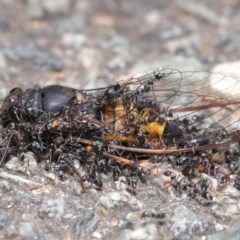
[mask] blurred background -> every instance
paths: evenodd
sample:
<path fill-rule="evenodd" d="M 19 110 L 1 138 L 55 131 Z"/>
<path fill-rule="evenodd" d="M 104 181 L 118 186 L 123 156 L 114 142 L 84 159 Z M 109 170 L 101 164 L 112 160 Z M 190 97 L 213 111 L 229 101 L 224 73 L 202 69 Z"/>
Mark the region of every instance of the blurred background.
<path fill-rule="evenodd" d="M 0 0 L 0 82 L 1 86 L 0 95 L 1 99 L 14 86 L 26 88 L 57 83 L 79 88 L 93 88 L 113 83 L 122 77 L 158 67 L 165 66 L 177 67 L 181 70 L 209 70 L 218 63 L 235 61 L 239 59 L 240 49 L 240 0 L 218 0 L 217 2 L 208 0 L 199 1 L 181 0 L 171 0 L 167 1 L 161 0 L 103 0 L 99 1 L 79 0 Z"/>
<path fill-rule="evenodd" d="M 240 0 L 201 0 L 194 0 L 80 0 L 0 0 L 0 99 L 4 98 L 12 87 L 28 88 L 58 83 L 77 88 L 94 88 L 111 84 L 124 77 L 156 68 L 170 66 L 185 70 L 195 71 L 202 70 L 210 71 L 214 68 L 220 71 L 239 71 L 240 41 Z M 40 239 L 45 240 L 70 239 L 213 239 L 227 239 L 235 232 L 238 240 L 240 233 L 239 216 L 240 206 L 239 202 L 240 192 L 235 189 L 216 197 L 212 206 L 188 198 L 184 199 L 172 196 L 168 190 L 162 191 L 160 177 L 151 179 L 145 184 L 139 184 L 137 195 L 117 188 L 110 177 L 102 191 L 90 189 L 84 195 L 74 178 L 62 183 L 53 173 L 41 171 L 40 163 L 35 165 L 37 174 L 12 172 L 13 177 L 19 175 L 25 179 L 35 179 L 48 184 L 36 189 L 6 177 L 7 171 L 1 169 L 0 190 L 0 239 Z M 166 213 L 166 218 L 151 217 L 151 213 Z M 143 217 L 144 213 L 150 213 L 150 217 Z M 229 227 L 226 231 L 214 234 Z M 206 234 L 213 234 L 208 238 Z"/>

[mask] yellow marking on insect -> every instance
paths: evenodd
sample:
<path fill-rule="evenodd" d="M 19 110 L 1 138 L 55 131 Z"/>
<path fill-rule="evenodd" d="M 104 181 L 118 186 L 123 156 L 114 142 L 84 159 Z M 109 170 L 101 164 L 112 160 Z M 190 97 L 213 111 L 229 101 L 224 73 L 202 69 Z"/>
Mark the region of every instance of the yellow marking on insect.
<path fill-rule="evenodd" d="M 166 121 L 163 121 L 163 123 L 160 123 L 158 122 L 159 118 L 158 116 L 155 121 L 150 122 L 146 124 L 143 124 L 140 128 L 139 132 L 144 134 L 148 135 L 149 142 L 150 141 L 152 141 L 157 135 L 158 139 L 158 144 L 160 144 L 162 140 L 163 133 L 165 129 L 166 123 Z M 149 121 L 151 114 L 149 113 L 153 111 L 153 109 L 149 108 L 145 108 L 141 116 L 141 120 L 144 120 Z"/>
<path fill-rule="evenodd" d="M 140 130 L 138 131 L 140 132 L 147 135 L 146 139 L 146 143 L 154 146 L 155 147 L 161 147 L 161 145 L 164 129 L 165 131 L 166 121 L 162 124 L 157 123 L 159 122 L 152 122 L 146 125 L 141 126 Z"/>
<path fill-rule="evenodd" d="M 123 102 L 117 102 L 116 106 L 115 107 L 115 131 L 118 132 L 123 129 L 125 124 L 126 124 L 126 116 L 127 114 L 125 109 L 122 103 Z"/>
<path fill-rule="evenodd" d="M 107 124 L 109 124 L 113 122 L 114 120 L 114 114 L 115 116 L 114 112 L 115 112 L 113 107 L 109 105 L 108 106 L 107 105 L 105 109 L 106 113 L 104 118 L 104 122 Z"/>
<path fill-rule="evenodd" d="M 166 121 L 163 121 L 163 123 L 158 123 L 159 117 L 156 117 L 156 121 L 149 122 L 152 115 L 158 113 L 154 109 L 150 108 L 144 108 L 140 114 L 138 110 L 133 103 L 127 110 L 120 100 L 117 104 L 116 104 L 114 113 L 115 113 L 114 120 L 115 118 L 115 124 L 114 133 L 105 135 L 104 139 L 105 143 L 110 141 L 115 140 L 122 143 L 129 143 L 138 144 L 138 140 L 137 135 L 140 134 L 145 136 L 145 141 L 147 144 L 151 144 L 156 147 L 160 147 L 161 145 L 163 133 L 166 125 Z M 128 124 L 132 125 L 128 128 L 128 132 L 125 134 L 121 132 Z M 133 113 L 134 117 L 132 121 L 128 121 L 128 115 Z M 143 122 L 139 129 L 135 126 L 139 122 Z M 107 114 L 113 114 L 113 107 L 110 112 L 110 109 Z"/>

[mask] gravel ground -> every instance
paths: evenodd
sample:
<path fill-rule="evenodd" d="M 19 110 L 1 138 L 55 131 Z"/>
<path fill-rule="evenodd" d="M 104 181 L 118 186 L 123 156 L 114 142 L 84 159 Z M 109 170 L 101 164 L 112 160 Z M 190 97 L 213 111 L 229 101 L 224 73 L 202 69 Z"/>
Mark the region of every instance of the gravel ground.
<path fill-rule="evenodd" d="M 236 0 L 219 0 L 217 4 L 212 1 L 138 0 L 105 0 L 99 1 L 79 0 L 0 0 L 0 99 L 4 98 L 12 87 L 26 88 L 57 83 L 77 88 L 95 88 L 113 83 L 125 76 L 162 66 L 170 65 L 181 69 L 194 70 L 211 69 L 219 63 L 228 63 L 239 60 L 240 48 L 240 2 Z M 22 162 L 14 158 L 0 170 L 0 239 L 40 239 L 44 240 L 67 239 L 212 239 L 237 239 L 240 234 L 240 203 L 240 191 L 226 186 L 219 194 L 215 194 L 214 201 L 210 204 L 185 196 L 175 196 L 170 191 L 162 190 L 159 184 L 161 176 L 149 177 L 147 184 L 140 183 L 136 194 L 130 193 L 122 182 L 112 182 L 111 176 L 104 176 L 104 187 L 101 192 L 92 188 L 83 193 L 81 187 L 71 175 L 61 182 L 54 173 L 44 171 L 42 166 L 31 153 L 26 153 Z"/>

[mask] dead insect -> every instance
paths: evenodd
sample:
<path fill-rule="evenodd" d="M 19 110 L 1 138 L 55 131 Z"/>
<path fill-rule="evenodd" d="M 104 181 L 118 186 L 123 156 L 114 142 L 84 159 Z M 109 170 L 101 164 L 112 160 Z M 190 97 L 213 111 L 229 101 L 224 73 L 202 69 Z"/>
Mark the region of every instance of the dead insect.
<path fill-rule="evenodd" d="M 3 128 L 0 154 L 1 158 L 0 165 L 7 161 L 10 155 L 33 150 L 39 157 L 47 158 L 46 169 L 50 168 L 52 162 L 57 162 L 61 175 L 67 169 L 77 175 L 80 179 L 94 184 L 99 188 L 103 186 L 101 173 L 113 172 L 114 181 L 124 175 L 131 187 L 136 188 L 138 180 L 146 182 L 146 175 L 144 169 L 145 164 L 158 161 L 164 158 L 170 164 L 180 170 L 185 177 L 190 179 L 202 172 L 218 177 L 218 164 L 214 157 L 216 150 L 225 149 L 234 144 L 238 144 L 240 137 L 240 121 L 238 115 L 240 104 L 239 97 L 240 93 L 234 91 L 240 87 L 240 80 L 233 78 L 227 80 L 226 76 L 204 72 L 182 72 L 176 69 L 165 68 L 127 78 L 105 88 L 86 90 L 81 90 L 55 85 L 34 89 L 23 90 L 15 87 L 4 100 L 1 107 L 0 116 Z M 228 157 L 221 164 L 230 166 L 231 156 L 237 153 L 229 151 Z M 75 166 L 74 161 L 85 167 L 85 172 L 83 176 Z M 203 196 L 207 192 L 201 188 L 207 188 L 206 184 L 202 184 L 199 190 Z M 230 84 L 226 87 L 222 87 L 222 82 Z M 234 172 L 236 168 L 232 167 L 230 171 Z M 198 191 L 193 190 L 193 196 Z M 220 87 L 219 91 L 214 89 Z"/>

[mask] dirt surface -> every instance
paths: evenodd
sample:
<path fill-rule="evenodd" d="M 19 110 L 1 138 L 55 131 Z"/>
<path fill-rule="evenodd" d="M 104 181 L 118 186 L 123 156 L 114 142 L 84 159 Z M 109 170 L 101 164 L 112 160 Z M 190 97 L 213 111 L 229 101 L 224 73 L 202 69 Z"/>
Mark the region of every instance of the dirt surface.
<path fill-rule="evenodd" d="M 218 63 L 239 60 L 240 48 L 240 1 L 234 0 L 201 1 L 117 0 L 90 1 L 86 0 L 24 0 L 20 1 L 8 0 L 0 0 L 0 98 L 3 99 L 13 87 L 20 87 L 24 89 L 56 83 L 77 88 L 93 88 L 110 85 L 125 76 L 162 66 L 173 66 L 181 69 L 194 70 L 210 69 Z M 101 191 L 91 188 L 84 193 L 74 176 L 65 176 L 65 181 L 60 181 L 54 172 L 45 171 L 42 163 L 37 163 L 32 153 L 27 153 L 19 166 L 19 159 L 13 158 L 10 168 L 2 167 L 0 173 L 0 239 L 162 239 L 204 239 L 234 239 L 240 231 L 240 226 L 236 224 L 239 219 L 239 191 L 235 190 L 229 194 L 218 196 L 213 204 L 204 204 L 197 200 L 189 197 L 173 196 L 171 192 L 161 189 L 159 177 L 149 176 L 147 183 L 140 183 L 135 195 L 127 190 L 125 185 L 119 182 L 113 182 L 111 174 L 104 176 L 104 186 Z"/>

